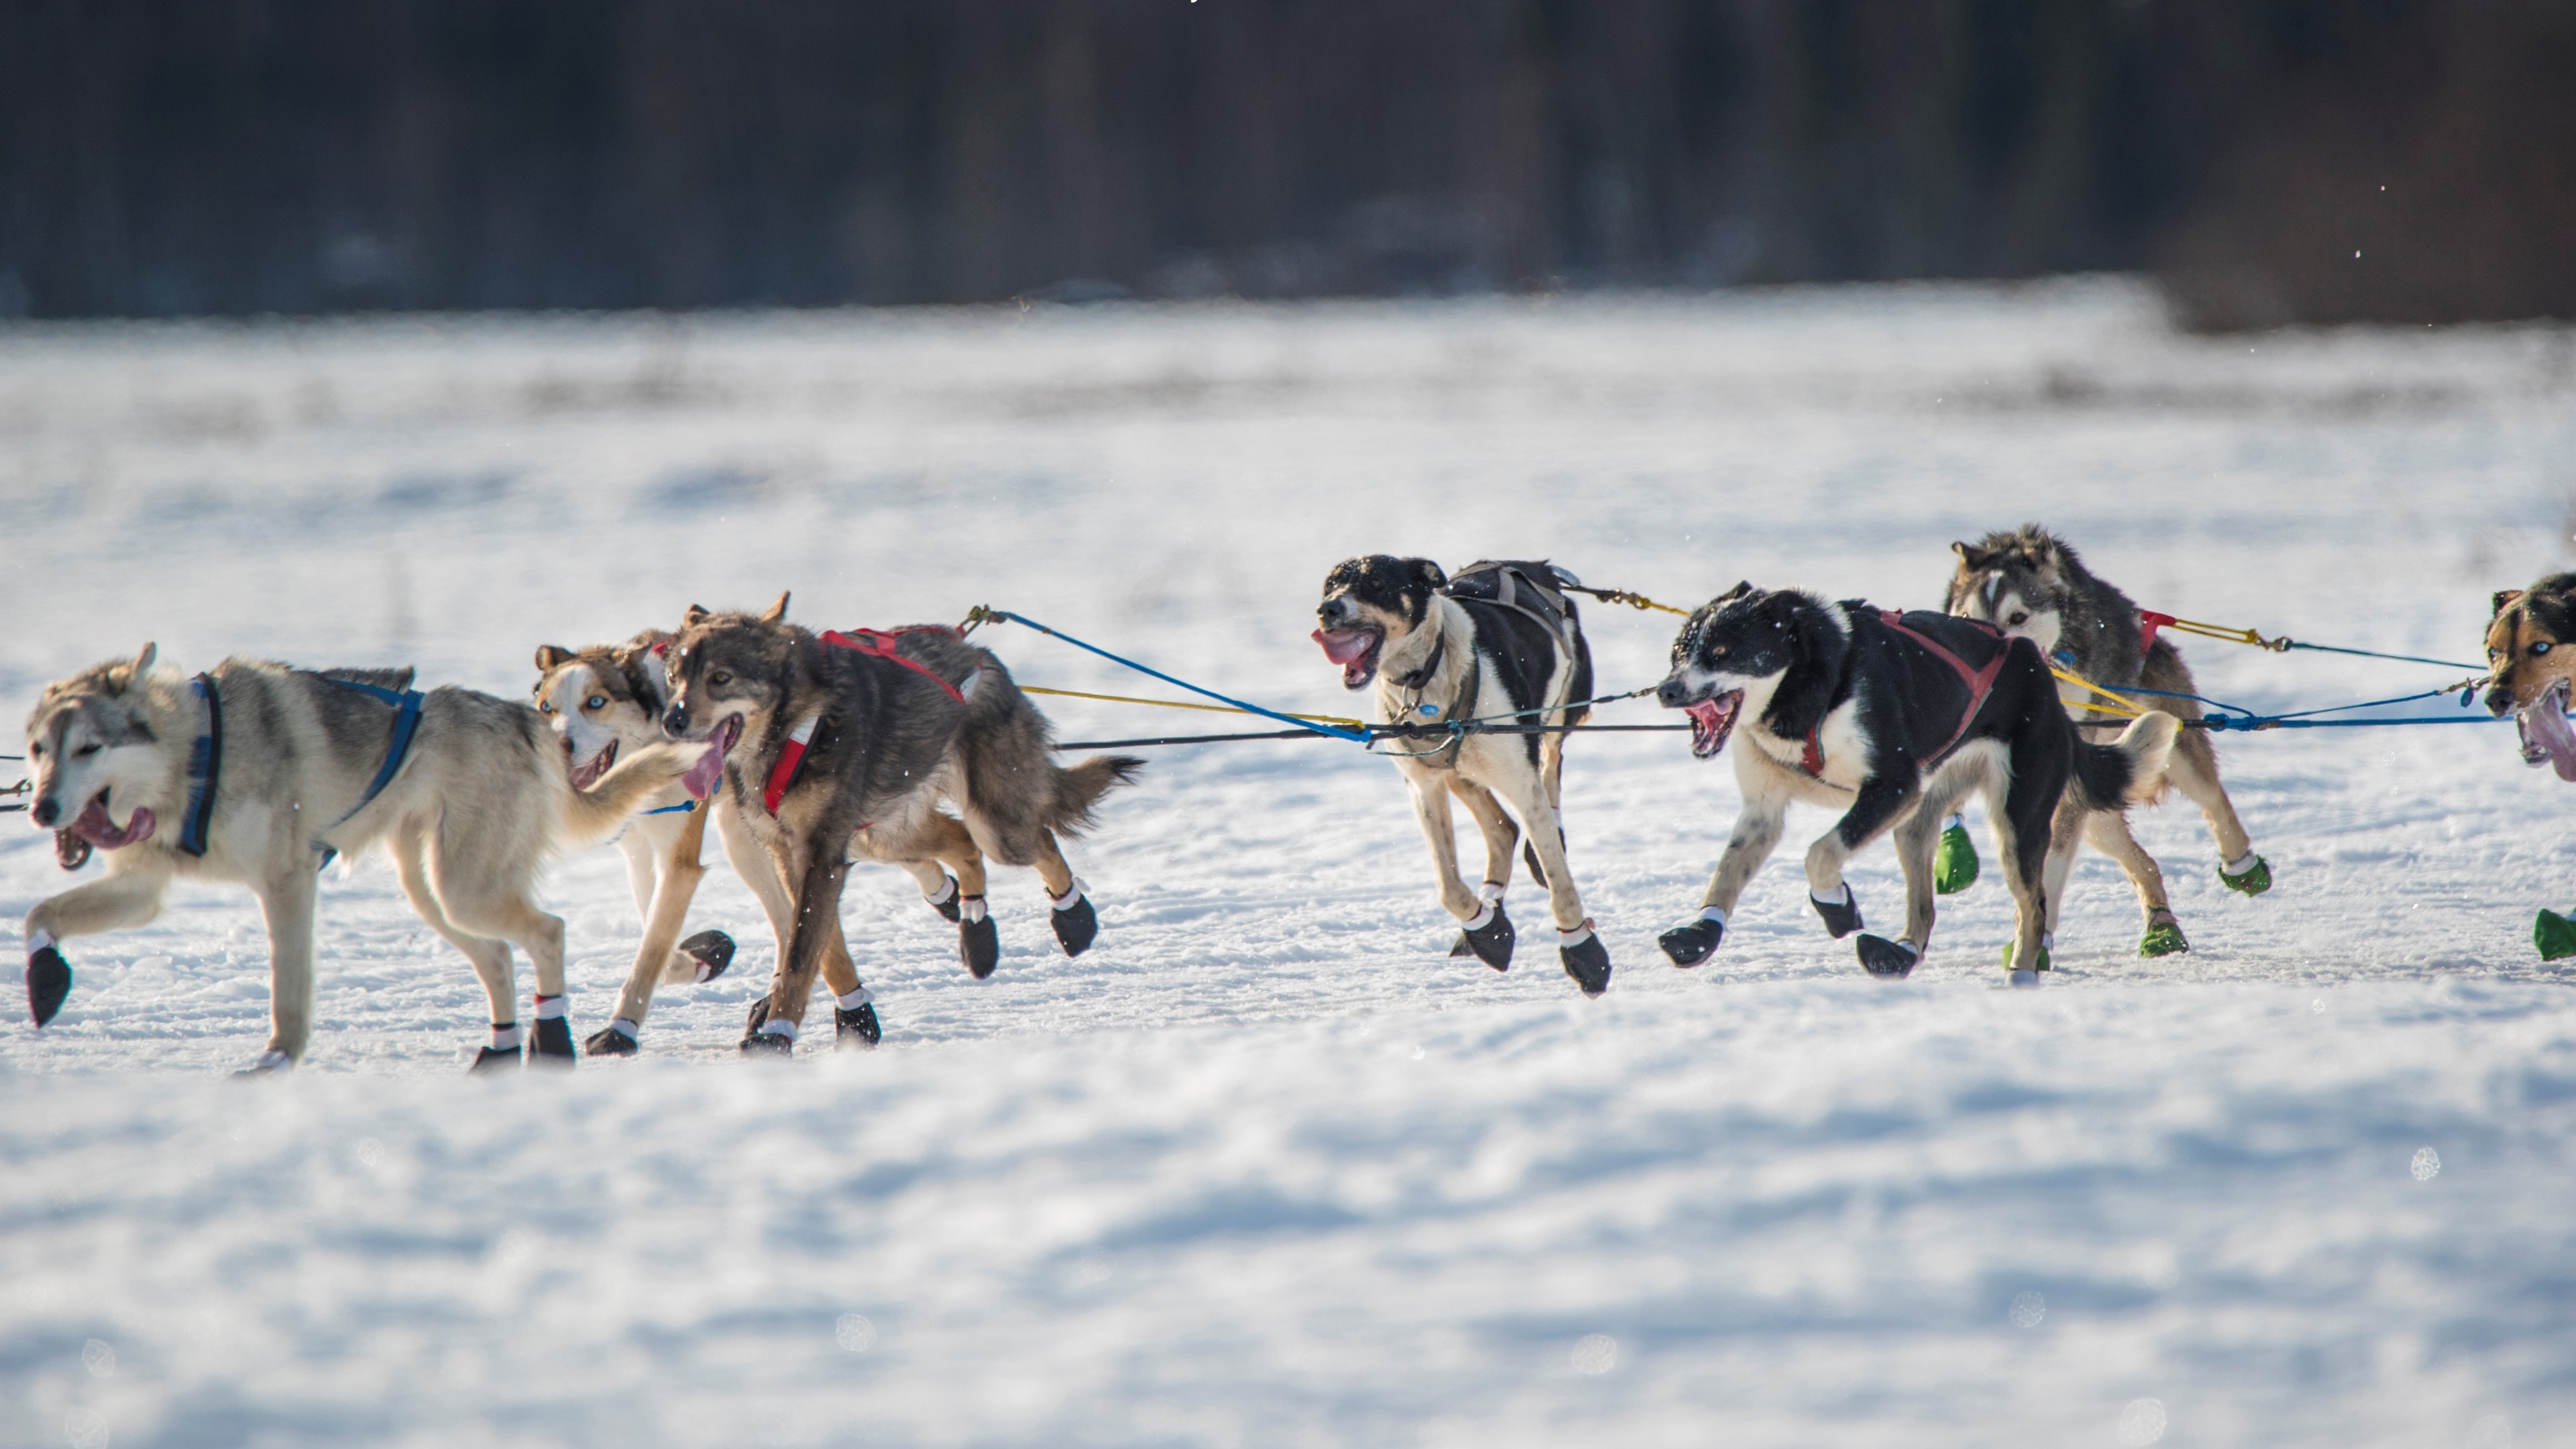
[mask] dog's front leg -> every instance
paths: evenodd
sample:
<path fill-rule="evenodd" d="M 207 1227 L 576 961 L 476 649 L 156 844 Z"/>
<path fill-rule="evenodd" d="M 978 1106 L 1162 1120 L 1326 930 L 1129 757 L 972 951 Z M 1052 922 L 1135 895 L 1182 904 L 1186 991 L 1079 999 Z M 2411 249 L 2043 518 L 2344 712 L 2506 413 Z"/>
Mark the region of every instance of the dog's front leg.
<path fill-rule="evenodd" d="M 1447 787 L 1465 806 L 1479 828 L 1486 850 L 1485 882 L 1491 887 L 1507 887 L 1511 876 L 1514 850 L 1519 841 L 1519 829 L 1493 793 L 1462 775 L 1452 772 Z"/>
<path fill-rule="evenodd" d="M 70 938 L 144 925 L 157 916 L 172 868 L 156 851 L 132 865 L 111 855 L 107 875 L 39 902 L 23 919 L 27 958 L 26 977 L 30 1018 L 39 1029 L 53 1018 L 68 995 L 73 980 L 69 964 L 54 943 Z"/>
<path fill-rule="evenodd" d="M 1677 966 L 1692 967 L 1709 958 L 1723 940 L 1725 926 L 1744 889 L 1776 848 L 1783 833 L 1786 808 L 1792 797 L 1777 777 L 1779 768 L 1757 749 L 1747 747 L 1736 756 L 1736 774 L 1744 803 L 1703 895 L 1703 905 L 1697 917 L 1661 934 L 1658 944 Z"/>
<path fill-rule="evenodd" d="M 707 810 L 692 813 L 662 853 L 658 875 L 646 913 L 643 933 L 628 979 L 622 989 L 611 1025 L 587 1039 L 586 1048 L 592 1055 L 626 1055 L 633 1054 L 640 1028 L 647 1016 L 655 986 L 664 979 L 697 980 L 706 964 L 674 949 L 705 868 L 701 858 Z M 683 961 L 688 962 L 688 976 L 673 974 Z M 730 941 L 723 955 L 730 961 Z"/>
<path fill-rule="evenodd" d="M 744 1052 L 770 1051 L 784 1054 L 791 1049 L 808 1004 L 814 979 L 837 936 L 840 904 L 850 865 L 845 847 L 811 852 L 795 895 L 795 919 L 788 953 L 772 983 L 763 1019 L 740 1045 Z M 842 838 L 826 831 L 827 839 Z"/>
<path fill-rule="evenodd" d="M 1831 934 L 1838 940 L 1864 925 L 1855 896 L 1843 878 L 1843 866 L 1857 851 L 1895 824 L 1918 802 L 1919 788 L 1916 782 L 1873 776 L 1860 783 L 1854 802 L 1835 827 L 1810 845 L 1805 863 L 1812 901 Z"/>
<path fill-rule="evenodd" d="M 1438 877 L 1441 902 L 1446 910 L 1464 924 L 1482 914 L 1485 902 L 1463 880 L 1458 866 L 1456 837 L 1449 790 L 1441 772 L 1418 766 L 1405 767 L 1417 819 Z"/>
<path fill-rule="evenodd" d="M 313 939 L 317 874 L 299 857 L 272 876 L 259 890 L 271 951 L 272 1036 L 254 1071 L 284 1070 L 300 1060 L 308 1047 L 314 1006 Z"/>

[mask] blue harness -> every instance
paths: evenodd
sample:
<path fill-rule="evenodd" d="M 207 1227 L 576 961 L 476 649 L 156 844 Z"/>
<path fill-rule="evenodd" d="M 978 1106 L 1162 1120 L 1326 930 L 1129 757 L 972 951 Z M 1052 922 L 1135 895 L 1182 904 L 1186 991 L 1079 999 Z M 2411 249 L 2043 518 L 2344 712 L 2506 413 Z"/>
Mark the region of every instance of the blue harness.
<path fill-rule="evenodd" d="M 216 684 L 210 673 L 201 673 L 192 680 L 191 687 L 207 708 L 208 731 L 195 739 L 188 768 L 189 796 L 175 848 L 193 857 L 202 857 L 207 851 L 215 782 L 220 768 L 222 741 L 221 708 Z"/>
<path fill-rule="evenodd" d="M 394 691 L 371 685 L 324 675 L 326 683 L 360 692 L 395 708 L 397 712 L 387 753 L 378 772 L 357 803 L 325 829 L 325 833 L 346 823 L 375 799 L 389 783 L 405 761 L 420 720 L 424 696 L 417 690 Z M 314 846 L 323 856 L 316 870 L 327 868 L 338 852 L 317 838 Z"/>

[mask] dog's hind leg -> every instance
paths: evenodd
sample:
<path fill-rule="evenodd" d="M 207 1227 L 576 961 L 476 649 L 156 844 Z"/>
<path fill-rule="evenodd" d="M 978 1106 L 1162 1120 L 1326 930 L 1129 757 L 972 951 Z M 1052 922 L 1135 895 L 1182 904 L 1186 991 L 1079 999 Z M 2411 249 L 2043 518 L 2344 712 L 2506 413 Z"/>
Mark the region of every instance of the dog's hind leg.
<path fill-rule="evenodd" d="M 458 822 L 444 818 L 430 841 L 430 877 L 447 918 L 468 933 L 510 941 L 529 957 L 535 982 L 535 1014 L 528 1060 L 569 1067 L 577 1058 L 569 1023 L 564 970 L 564 922 L 536 905 L 526 892 L 536 868 L 533 838 L 524 851 L 513 851 L 506 842 L 482 840 L 466 844 L 450 838 Z"/>
<path fill-rule="evenodd" d="M 425 859 L 426 831 L 414 824 L 398 827 L 387 840 L 403 891 L 421 920 L 468 959 L 487 995 L 493 1039 L 477 1056 L 476 1071 L 519 1062 L 522 1033 L 517 1019 L 512 964 L 506 943 L 465 932 L 448 917 L 430 881 Z"/>
<path fill-rule="evenodd" d="M 2049 905 L 2046 881 L 2052 842 L 2051 823 L 2067 783 L 2066 768 L 2033 762 L 1987 790 L 1987 806 L 2008 888 L 2016 905 L 2016 937 L 2005 958 L 2015 985 L 2036 985 L 2036 972 L 2049 969 Z"/>
<path fill-rule="evenodd" d="M 1006 836 L 1002 823 L 960 801 L 965 829 L 982 855 L 1006 863 L 1024 863 L 1034 867 L 1051 899 L 1051 925 L 1067 957 L 1080 956 L 1096 939 L 1098 927 L 1096 911 L 1063 855 L 1054 832 L 1042 826 L 1025 825 Z"/>
<path fill-rule="evenodd" d="M 1534 772 L 1526 772 L 1523 798 L 1511 801 L 1526 828 L 1528 843 L 1543 864 L 1553 920 L 1558 930 L 1561 965 L 1587 997 L 1599 997 L 1606 989 L 1612 969 L 1609 957 L 1585 911 L 1565 853 L 1565 839 L 1557 812 L 1548 800 L 1544 780 Z"/>
<path fill-rule="evenodd" d="M 958 924 L 960 961 L 977 980 L 987 978 L 998 964 L 998 931 L 990 917 L 987 897 L 988 883 L 983 856 L 966 824 L 942 812 L 935 812 L 913 842 L 925 856 L 905 863 L 926 898 L 945 918 Z"/>
<path fill-rule="evenodd" d="M 2249 889 L 2234 882 L 2252 874 L 2259 860 L 2248 862 L 2254 846 L 2219 778 L 2214 749 L 2207 730 L 2186 728 L 2179 733 L 2168 759 L 2168 776 L 2176 787 L 2200 808 L 2216 842 L 2223 866 L 2234 873 L 2228 884 L 2251 895 L 2269 887 L 2268 865 L 2264 865 L 2260 885 Z"/>
<path fill-rule="evenodd" d="M 2123 812 L 2083 811 L 2082 833 L 2085 841 L 2121 866 L 2137 896 L 2145 920 L 2140 955 L 2157 956 L 2187 951 L 2189 946 L 2170 907 L 2159 863 L 2136 839 Z M 2063 900 L 2064 875 L 2056 872 L 2049 885 L 2050 917 L 2048 929 L 2053 935 Z"/>

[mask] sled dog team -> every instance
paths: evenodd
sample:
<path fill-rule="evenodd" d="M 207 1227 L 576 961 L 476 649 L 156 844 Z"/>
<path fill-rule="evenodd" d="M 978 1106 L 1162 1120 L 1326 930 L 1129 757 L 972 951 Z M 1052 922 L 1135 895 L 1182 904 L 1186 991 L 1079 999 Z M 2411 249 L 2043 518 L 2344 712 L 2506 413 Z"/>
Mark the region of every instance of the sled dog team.
<path fill-rule="evenodd" d="M 42 901 L 24 919 L 30 1016 L 43 1027 L 73 985 L 62 941 L 149 922 L 175 874 L 242 883 L 260 900 L 270 936 L 272 1034 L 253 1070 L 287 1069 L 306 1052 L 312 1026 L 315 876 L 331 857 L 385 844 L 414 910 L 469 960 L 488 995 L 493 1026 L 475 1069 L 576 1059 L 564 975 L 564 924 L 531 898 L 543 860 L 617 831 L 644 931 L 611 1020 L 583 1043 L 591 1055 L 634 1055 L 656 986 L 719 976 L 735 952 L 721 931 L 683 935 L 710 820 L 774 932 L 777 968 L 746 1022 L 743 1053 L 792 1052 L 819 974 L 831 995 L 836 1043 L 873 1047 L 882 1027 L 842 934 L 839 899 L 854 860 L 899 865 L 958 932 L 960 962 L 979 980 L 996 968 L 1000 939 L 986 902 L 989 863 L 1034 868 L 1051 899 L 1051 928 L 1068 957 L 1093 944 L 1099 920 L 1058 844 L 1144 762 L 1116 754 L 1058 765 L 1048 724 L 995 655 L 946 626 L 819 632 L 788 622 L 786 595 L 759 614 L 689 608 L 676 633 L 649 629 L 618 645 L 539 648 L 531 704 L 452 687 L 415 691 L 410 670 L 308 670 L 234 657 L 190 679 L 156 668 L 154 646 L 48 686 L 27 723 L 33 814 L 69 870 L 106 851 L 105 875 Z M 2144 956 L 2189 949 L 2155 863 L 2130 835 L 2124 812 L 2176 785 L 2208 818 L 2228 888 L 2260 895 L 2271 876 L 2227 799 L 2179 652 L 2063 541 L 2035 525 L 1958 545 L 1945 612 L 1903 611 L 1740 583 L 1688 615 L 1655 698 L 1687 716 L 1695 758 L 1731 753 L 1744 804 L 1695 915 L 1658 938 L 1675 965 L 1693 967 L 1717 951 L 1742 891 L 1779 842 L 1793 800 L 1840 812 L 1802 859 L 1813 910 L 1873 977 L 1906 977 L 1930 946 L 1941 826 L 1972 795 L 1985 801 L 2017 925 L 2002 958 L 2016 986 L 2040 979 L 2074 853 L 2087 841 L 2121 864 L 2141 901 Z M 1562 968 L 1587 997 L 1607 990 L 1613 963 L 1577 888 L 1560 819 L 1566 731 L 1587 718 L 1596 687 L 1571 575 L 1543 561 L 1478 562 L 1452 576 L 1431 560 L 1376 555 L 1343 562 L 1326 576 L 1313 638 L 1383 725 L 1419 727 L 1383 740 L 1408 786 L 1458 938 L 1450 954 L 1507 970 L 1517 937 L 1504 903 L 1517 856 L 1545 892 Z M 2576 672 L 2574 574 L 2496 597 L 2489 708 L 2522 711 L 2526 757 L 2576 780 L 2576 739 L 2560 712 Z M 1843 868 L 1860 849 L 1892 832 L 1907 894 L 1901 934 L 1871 934 Z M 2171 696 L 2172 709 L 2109 719 L 2049 665 L 2107 688 Z M 1486 851 L 1477 884 L 1460 873 L 1452 799 L 1473 819 Z M 533 1014 L 523 1025 L 511 946 L 534 968 Z"/>

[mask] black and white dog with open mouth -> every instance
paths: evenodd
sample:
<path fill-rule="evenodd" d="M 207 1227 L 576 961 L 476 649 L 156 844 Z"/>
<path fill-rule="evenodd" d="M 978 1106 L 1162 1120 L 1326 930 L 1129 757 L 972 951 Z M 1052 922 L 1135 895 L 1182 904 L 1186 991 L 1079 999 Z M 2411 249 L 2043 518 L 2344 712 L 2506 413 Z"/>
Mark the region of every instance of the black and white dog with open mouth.
<path fill-rule="evenodd" d="M 1562 590 L 1574 580 L 1543 561 L 1473 563 L 1452 579 L 1432 560 L 1375 555 L 1344 561 L 1327 574 L 1314 638 L 1354 692 L 1373 686 L 1381 723 L 1430 727 L 1386 742 L 1408 784 L 1440 881 L 1442 904 L 1462 925 L 1452 956 L 1473 956 L 1498 971 L 1509 969 L 1516 935 L 1502 904 L 1524 828 L 1523 858 L 1549 894 L 1563 968 L 1588 997 L 1606 991 L 1612 965 L 1569 873 L 1560 819 L 1564 732 L 1586 718 L 1593 685 L 1590 653 L 1573 602 Z M 1487 862 L 1482 887 L 1471 889 L 1459 872 L 1451 798 L 1466 806 L 1484 839 Z M 1507 728 L 1441 734 L 1438 729 L 1471 720 Z"/>
<path fill-rule="evenodd" d="M 1969 793 L 1983 791 L 2016 910 L 2017 935 L 2005 958 L 2015 985 L 2034 985 L 2049 963 L 2044 892 L 2053 815 L 2066 788 L 2078 790 L 2091 808 L 2115 810 L 2154 791 L 2179 727 L 2170 714 L 2148 712 L 2107 746 L 2080 741 L 2037 647 L 1978 623 L 1933 612 L 1883 611 L 1856 599 L 1832 604 L 1801 590 L 1760 590 L 1745 582 L 1692 613 L 1679 633 L 1658 702 L 1690 714 L 1693 755 L 1713 759 L 1739 730 L 1750 745 L 1733 753 L 1744 806 L 1704 896 L 1700 917 L 1663 934 L 1660 944 L 1678 966 L 1694 966 L 1714 953 L 1741 892 L 1780 840 L 1787 806 L 1798 800 L 1842 810 L 1837 825 L 1810 846 L 1804 859 L 1812 903 L 1836 939 L 1862 929 L 1860 905 L 1843 876 L 1844 865 L 1861 847 L 1892 829 L 1907 888 L 1907 925 L 1901 940 L 1862 934 L 1856 954 L 1873 977 L 1904 978 L 1924 956 L 1934 919 L 1933 860 L 1939 825 Z M 2054 843 L 2070 853 L 2080 838 Z"/>

